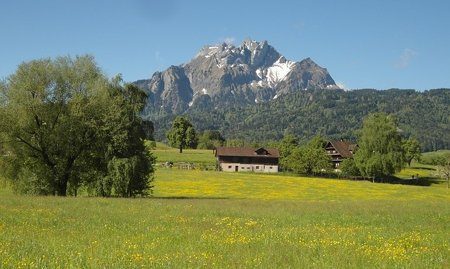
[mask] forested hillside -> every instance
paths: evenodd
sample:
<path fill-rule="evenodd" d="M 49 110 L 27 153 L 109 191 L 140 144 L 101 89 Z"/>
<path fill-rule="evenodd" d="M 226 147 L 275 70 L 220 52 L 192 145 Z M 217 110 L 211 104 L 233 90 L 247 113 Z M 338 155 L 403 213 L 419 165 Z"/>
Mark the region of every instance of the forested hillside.
<path fill-rule="evenodd" d="M 291 133 L 306 141 L 318 133 L 330 139 L 356 139 L 357 135 L 355 131 L 361 127 L 362 120 L 367 114 L 375 112 L 386 112 L 396 116 L 402 133 L 405 137 L 414 136 L 421 142 L 422 150 L 426 151 L 450 148 L 450 89 L 438 89 L 421 92 L 413 90 L 401 90 L 397 89 L 385 90 L 362 89 L 350 91 L 336 90 L 305 90 L 283 95 L 272 101 L 243 106 L 237 106 L 217 107 L 208 95 L 201 95 L 185 113 L 192 121 L 198 130 L 218 130 L 228 139 L 241 139 L 251 142 L 262 142 L 270 140 L 280 139 L 285 133 Z M 155 122 L 155 137 L 161 140 L 165 138 L 165 134 L 171 121 L 176 115 L 147 110 L 143 116 Z"/>

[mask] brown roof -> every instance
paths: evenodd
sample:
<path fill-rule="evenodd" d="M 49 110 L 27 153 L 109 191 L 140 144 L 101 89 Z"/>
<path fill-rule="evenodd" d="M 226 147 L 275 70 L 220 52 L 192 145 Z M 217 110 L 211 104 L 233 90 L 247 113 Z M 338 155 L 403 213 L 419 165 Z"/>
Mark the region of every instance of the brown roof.
<path fill-rule="evenodd" d="M 216 150 L 215 156 L 229 156 L 250 157 L 258 157 L 275 158 L 279 158 L 280 155 L 278 149 L 272 148 L 260 148 L 240 147 L 217 147 Z"/>
<path fill-rule="evenodd" d="M 353 155 L 351 151 L 350 153 L 350 150 L 353 151 L 356 149 L 357 145 L 352 143 L 349 141 L 344 141 L 340 140 L 342 141 L 330 141 L 329 144 L 330 144 L 334 147 L 337 152 L 339 152 L 342 157 L 347 158 L 351 158 Z"/>

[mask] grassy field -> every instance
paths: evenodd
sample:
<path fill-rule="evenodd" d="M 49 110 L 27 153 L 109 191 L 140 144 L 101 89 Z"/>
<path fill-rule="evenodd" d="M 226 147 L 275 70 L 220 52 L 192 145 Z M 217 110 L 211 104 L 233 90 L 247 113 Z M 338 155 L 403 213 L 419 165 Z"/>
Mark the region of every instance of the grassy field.
<path fill-rule="evenodd" d="M 216 161 L 212 150 L 203 150 L 183 149 L 183 153 L 179 153 L 179 149 L 170 148 L 168 149 L 158 149 L 152 150 L 153 154 L 157 159 L 157 163 L 173 162 L 174 163 L 187 162 L 196 164 L 201 165 L 214 166 Z"/>
<path fill-rule="evenodd" d="M 32 197 L 14 195 L 8 188 L 0 188 L 0 268 L 250 268 L 450 268 L 450 192 L 443 188 L 374 183 L 370 182 L 272 175 L 158 168 L 154 184 L 154 199 L 131 199 Z M 416 166 L 409 169 L 422 169 Z"/>
<path fill-rule="evenodd" d="M 421 161 L 424 163 L 433 164 L 435 164 L 440 161 L 437 160 L 440 160 L 445 159 L 450 157 L 450 150 L 440 150 L 436 151 L 423 153 L 421 157 Z"/>
<path fill-rule="evenodd" d="M 239 173 L 231 173 L 211 171 L 186 170 L 159 168 L 155 181 L 154 195 L 158 197 L 211 198 L 261 199 L 268 200 L 274 199 L 291 200 L 316 200 L 320 201 L 351 200 L 391 200 L 402 201 L 431 199 L 436 200 L 450 201 L 449 192 L 446 188 L 433 188 L 417 186 L 406 186 L 399 184 L 392 184 L 372 183 L 368 181 L 358 181 L 291 176 L 249 173 L 245 172 Z"/>

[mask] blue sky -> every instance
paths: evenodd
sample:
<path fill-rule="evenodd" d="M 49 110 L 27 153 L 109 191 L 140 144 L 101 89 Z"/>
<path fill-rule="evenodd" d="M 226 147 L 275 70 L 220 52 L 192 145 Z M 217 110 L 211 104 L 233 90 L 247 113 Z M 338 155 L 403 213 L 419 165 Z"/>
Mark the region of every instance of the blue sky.
<path fill-rule="evenodd" d="M 226 1 L 136 0 L 72 0 L 2 0 L 0 7 L 0 78 L 4 78 L 13 73 L 21 62 L 38 58 L 68 55 L 93 54 L 103 70 L 110 76 L 121 72 L 125 80 L 130 81 L 150 77 L 153 72 L 189 61 L 204 45 L 218 43 L 228 39 L 238 45 L 246 38 L 266 40 L 290 60 L 299 60 L 309 57 L 328 70 L 336 81 L 348 88 L 412 88 L 420 90 L 450 86 L 450 1 L 387 0 L 373 1 L 334 0 L 258 1 L 230 0 Z"/>

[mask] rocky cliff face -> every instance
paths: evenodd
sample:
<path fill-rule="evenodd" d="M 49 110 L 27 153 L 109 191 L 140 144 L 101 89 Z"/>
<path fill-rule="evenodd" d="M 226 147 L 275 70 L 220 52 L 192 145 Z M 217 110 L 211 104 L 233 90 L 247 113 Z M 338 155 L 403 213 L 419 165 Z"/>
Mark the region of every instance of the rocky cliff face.
<path fill-rule="evenodd" d="M 326 69 L 319 66 L 309 58 L 296 62 L 288 60 L 265 41 L 260 42 L 247 40 L 237 47 L 227 44 L 211 46 L 206 46 L 189 62 L 180 66 L 173 66 L 162 72 L 155 73 L 150 80 L 139 80 L 134 83 L 148 92 L 149 98 L 147 111 L 156 111 L 179 114 L 205 100 L 202 96 L 208 95 L 208 99 L 215 107 L 236 106 L 241 106 L 252 103 L 265 102 L 275 99 L 284 94 L 296 91 L 315 88 L 330 89 L 339 89 Z"/>

